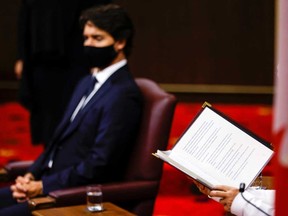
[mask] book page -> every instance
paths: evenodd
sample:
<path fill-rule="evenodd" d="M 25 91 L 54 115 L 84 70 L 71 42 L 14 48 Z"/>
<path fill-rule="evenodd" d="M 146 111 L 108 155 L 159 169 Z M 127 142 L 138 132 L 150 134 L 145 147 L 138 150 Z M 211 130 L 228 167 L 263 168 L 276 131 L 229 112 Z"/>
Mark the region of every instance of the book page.
<path fill-rule="evenodd" d="M 191 125 L 172 150 L 169 157 L 188 169 L 196 172 L 196 175 L 202 175 L 211 176 L 210 180 L 213 185 L 222 184 L 239 187 L 240 183 L 245 183 L 247 187 L 250 185 L 273 155 L 273 151 L 268 148 L 260 142 L 243 131 L 224 118 L 207 107 L 206 107 Z M 198 173 L 199 168 L 204 174 Z"/>
<path fill-rule="evenodd" d="M 174 160 L 170 158 L 171 150 L 165 151 L 163 151 L 157 150 L 157 153 L 153 154 L 155 156 L 162 159 L 164 161 L 168 163 L 179 170 L 196 180 L 198 181 L 207 187 L 211 189 L 212 189 L 215 184 L 217 183 L 213 177 L 206 173 L 201 171 L 201 168 L 196 166 L 193 166 L 193 172 L 192 169 L 187 169 L 187 167 L 181 165 Z"/>

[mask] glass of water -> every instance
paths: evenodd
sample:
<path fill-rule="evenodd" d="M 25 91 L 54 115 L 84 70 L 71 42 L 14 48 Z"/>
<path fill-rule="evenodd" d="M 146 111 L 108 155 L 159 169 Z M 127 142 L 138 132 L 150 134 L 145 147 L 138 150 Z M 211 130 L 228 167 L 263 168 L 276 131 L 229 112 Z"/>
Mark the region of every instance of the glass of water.
<path fill-rule="evenodd" d="M 103 196 L 102 192 L 101 185 L 89 185 L 91 186 L 87 186 L 87 209 L 91 212 L 103 211 L 103 207 L 102 200 Z"/>

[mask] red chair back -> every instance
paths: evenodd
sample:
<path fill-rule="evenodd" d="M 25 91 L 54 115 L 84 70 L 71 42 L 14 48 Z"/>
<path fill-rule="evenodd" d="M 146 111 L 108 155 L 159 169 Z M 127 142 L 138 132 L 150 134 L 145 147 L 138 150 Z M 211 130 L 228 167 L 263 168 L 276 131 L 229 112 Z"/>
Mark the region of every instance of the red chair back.
<path fill-rule="evenodd" d="M 139 135 L 127 170 L 127 180 L 160 180 L 162 173 L 162 167 L 163 163 L 152 155 L 157 149 L 164 150 L 167 148 L 170 131 L 173 118 L 176 101 L 175 96 L 166 92 L 157 85 L 154 81 L 143 78 L 135 78 L 136 82 L 140 88 L 144 98 L 144 107 L 141 126 L 140 127 Z"/>

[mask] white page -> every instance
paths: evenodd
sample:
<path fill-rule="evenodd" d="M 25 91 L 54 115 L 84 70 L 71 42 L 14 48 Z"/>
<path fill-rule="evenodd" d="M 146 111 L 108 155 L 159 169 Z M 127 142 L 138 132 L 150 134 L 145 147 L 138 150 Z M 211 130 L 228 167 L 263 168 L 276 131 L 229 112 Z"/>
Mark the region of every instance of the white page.
<path fill-rule="evenodd" d="M 169 157 L 179 163 L 183 165 L 192 171 L 196 170 L 196 175 L 202 176 L 204 174 L 198 172 L 200 166 L 202 172 L 206 174 L 205 178 L 213 176 L 212 184 L 223 184 L 238 187 L 243 181 L 247 188 L 257 176 L 262 169 L 273 155 L 273 151 L 268 148 L 258 141 L 207 107 L 206 107 L 176 144 Z"/>
<path fill-rule="evenodd" d="M 189 170 L 187 167 L 183 166 L 174 160 L 170 158 L 171 150 L 165 151 L 163 151 L 157 150 L 157 153 L 154 154 L 155 156 L 160 158 L 166 162 L 180 170 L 185 173 L 189 176 L 205 185 L 209 188 L 211 188 L 219 182 L 217 181 L 211 176 L 207 173 L 202 171 L 202 169 L 194 164 L 192 169 L 191 170 L 191 165 Z"/>

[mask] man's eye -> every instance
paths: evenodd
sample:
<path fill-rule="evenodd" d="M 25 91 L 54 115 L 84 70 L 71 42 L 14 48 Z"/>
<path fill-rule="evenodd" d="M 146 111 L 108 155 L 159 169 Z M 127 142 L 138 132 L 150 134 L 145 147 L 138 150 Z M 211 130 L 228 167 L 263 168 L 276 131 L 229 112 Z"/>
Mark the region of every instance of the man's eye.
<path fill-rule="evenodd" d="M 99 36 L 95 36 L 92 38 L 98 41 L 104 40 L 103 39 L 103 37 Z"/>

